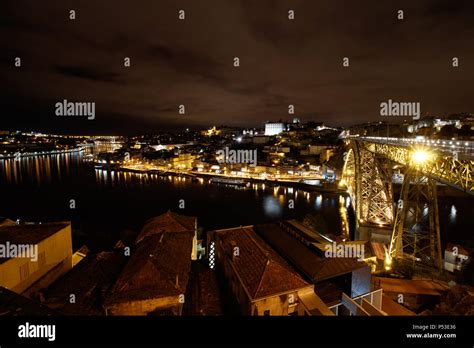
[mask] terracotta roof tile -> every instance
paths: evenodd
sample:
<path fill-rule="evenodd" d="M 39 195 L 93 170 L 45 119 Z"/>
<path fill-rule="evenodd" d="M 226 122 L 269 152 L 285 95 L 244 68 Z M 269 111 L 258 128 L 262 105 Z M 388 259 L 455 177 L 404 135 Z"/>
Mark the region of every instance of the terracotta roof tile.
<path fill-rule="evenodd" d="M 186 233 L 162 233 L 149 236 L 137 245 L 124 269 L 119 277 L 106 301 L 107 304 L 152 298 L 180 295 L 185 293 L 188 281 L 191 264 L 191 257 L 193 237 L 193 233 L 190 232 Z"/>
<path fill-rule="evenodd" d="M 148 236 L 165 232 L 176 233 L 174 232 L 195 231 L 196 219 L 195 217 L 181 215 L 168 211 L 166 213 L 148 220 L 145 224 L 142 230 L 136 239 L 136 243 L 138 243 Z"/>
<path fill-rule="evenodd" d="M 122 251 L 116 251 L 114 252 L 103 252 L 88 255 L 72 269 L 53 283 L 47 290 L 45 294 L 47 298 L 46 303 L 51 307 L 60 308 L 63 313 L 70 315 L 98 315 L 103 314 L 102 303 L 104 297 L 119 275 L 125 263 L 125 257 Z M 69 299 L 70 294 L 74 294 L 76 298 L 76 303 L 70 304 Z"/>
<path fill-rule="evenodd" d="M 264 224 L 255 226 L 255 230 L 274 248 L 287 258 L 293 265 L 314 282 L 317 282 L 351 272 L 362 267 L 367 267 L 367 264 L 359 261 L 355 258 L 324 258 L 317 255 L 302 243 L 282 229 L 278 224 Z"/>
<path fill-rule="evenodd" d="M 252 299 L 260 298 L 279 293 L 298 289 L 309 285 L 289 265 L 254 232 L 252 228 L 238 228 L 233 230 L 217 231 L 219 238 L 223 243 L 224 250 L 242 280 Z M 233 257 L 234 247 L 239 247 L 239 256 Z"/>

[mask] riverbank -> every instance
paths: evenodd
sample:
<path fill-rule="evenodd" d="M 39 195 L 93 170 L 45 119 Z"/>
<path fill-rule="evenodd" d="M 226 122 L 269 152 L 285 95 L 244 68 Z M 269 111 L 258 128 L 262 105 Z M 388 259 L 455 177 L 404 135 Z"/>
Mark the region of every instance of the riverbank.
<path fill-rule="evenodd" d="M 22 152 L 24 153 L 19 152 L 7 154 L 0 154 L 0 159 L 18 159 L 27 157 L 44 156 L 48 155 L 67 154 L 79 152 L 86 150 L 83 146 L 78 148 L 69 149 L 63 150 L 46 151 L 26 152 Z"/>
<path fill-rule="evenodd" d="M 168 171 L 164 171 L 153 169 L 141 169 L 125 168 L 118 165 L 112 165 L 95 165 L 95 168 L 107 171 L 116 171 L 127 172 L 136 174 L 149 175 L 170 176 L 168 175 L 176 176 L 209 179 L 209 180 L 214 178 L 229 179 L 229 183 L 222 182 L 215 182 L 215 184 L 223 184 L 234 185 L 231 180 L 241 180 L 244 184 L 249 183 L 262 183 L 267 184 L 270 186 L 279 186 L 292 187 L 306 191 L 326 193 L 330 193 L 343 194 L 347 192 L 343 189 L 339 188 L 336 183 L 324 183 L 320 185 L 314 185 L 298 181 L 288 180 L 266 179 L 247 177 L 238 177 L 220 174 L 206 173 L 196 171 L 182 172 L 178 172 L 170 170 Z"/>

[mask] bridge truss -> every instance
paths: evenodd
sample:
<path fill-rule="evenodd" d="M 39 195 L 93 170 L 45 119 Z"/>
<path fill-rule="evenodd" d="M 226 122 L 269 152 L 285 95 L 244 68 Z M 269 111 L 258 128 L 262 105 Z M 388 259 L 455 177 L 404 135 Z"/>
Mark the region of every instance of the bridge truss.
<path fill-rule="evenodd" d="M 441 253 L 438 208 L 437 203 L 436 182 L 440 182 L 472 195 L 474 194 L 474 161 L 460 159 L 442 153 L 431 152 L 427 149 L 423 149 L 356 139 L 346 141 L 347 149 L 341 182 L 348 189 L 359 223 L 386 225 L 393 225 L 390 246 L 386 260 L 386 268 L 390 270 L 393 258 L 405 258 L 430 264 L 441 268 Z M 394 162 L 406 168 L 400 198 L 394 212 L 391 168 Z"/>

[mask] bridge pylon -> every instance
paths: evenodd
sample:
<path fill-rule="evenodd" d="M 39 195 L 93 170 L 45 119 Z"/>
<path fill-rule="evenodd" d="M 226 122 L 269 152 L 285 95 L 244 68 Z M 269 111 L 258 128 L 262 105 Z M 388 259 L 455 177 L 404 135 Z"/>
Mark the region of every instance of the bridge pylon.
<path fill-rule="evenodd" d="M 398 201 L 390 246 L 385 262 L 385 266 L 386 270 L 391 270 L 393 259 L 402 259 L 411 261 L 414 265 L 417 261 L 437 267 L 440 271 L 442 268 L 442 260 L 438 209 L 437 194 L 437 185 L 435 180 L 425 175 L 415 166 L 408 168 L 405 174 L 400 197 Z"/>

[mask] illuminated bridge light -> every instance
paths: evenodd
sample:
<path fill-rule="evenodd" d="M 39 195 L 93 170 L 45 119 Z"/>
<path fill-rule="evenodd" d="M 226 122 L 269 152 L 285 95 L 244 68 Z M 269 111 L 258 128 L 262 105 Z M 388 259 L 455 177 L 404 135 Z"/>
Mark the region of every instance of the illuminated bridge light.
<path fill-rule="evenodd" d="M 415 150 L 411 155 L 411 158 L 413 162 L 413 163 L 417 164 L 421 164 L 420 165 L 432 160 L 434 158 L 434 154 L 426 150 L 421 149 L 417 149 L 419 150 Z"/>

